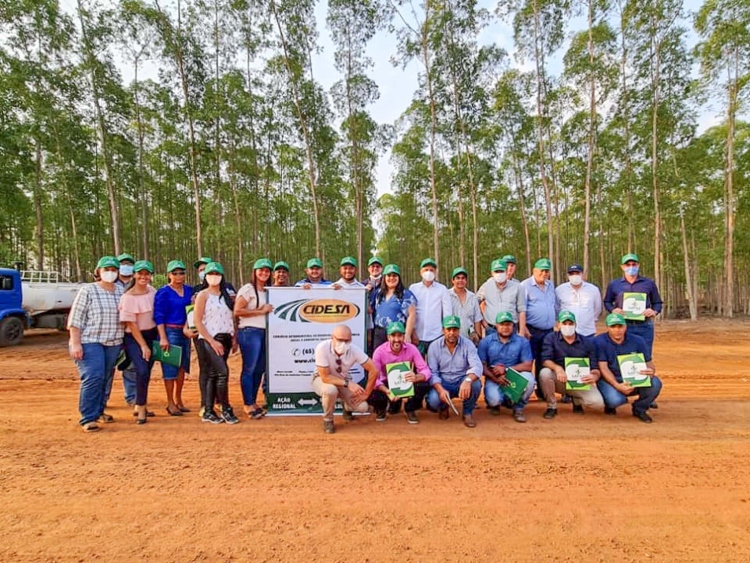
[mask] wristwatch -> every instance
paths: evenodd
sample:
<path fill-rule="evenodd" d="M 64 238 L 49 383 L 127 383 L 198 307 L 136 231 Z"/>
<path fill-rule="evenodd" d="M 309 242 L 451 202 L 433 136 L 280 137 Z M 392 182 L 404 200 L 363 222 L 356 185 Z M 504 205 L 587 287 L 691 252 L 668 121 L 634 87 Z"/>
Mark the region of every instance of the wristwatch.
<path fill-rule="evenodd" d="M 464 381 L 467 382 L 472 383 L 473 381 L 471 377 L 467 376 L 468 377 L 465 377 Z"/>
<path fill-rule="evenodd" d="M 344 381 L 344 387 L 348 387 L 349 385 L 349 381 L 350 380 L 346 379 Z"/>

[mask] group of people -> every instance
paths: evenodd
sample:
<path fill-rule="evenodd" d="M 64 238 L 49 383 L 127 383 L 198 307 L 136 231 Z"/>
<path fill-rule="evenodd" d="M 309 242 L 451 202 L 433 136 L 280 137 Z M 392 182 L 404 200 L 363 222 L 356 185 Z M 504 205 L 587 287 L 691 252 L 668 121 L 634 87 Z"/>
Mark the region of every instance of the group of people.
<path fill-rule="evenodd" d="M 350 329 L 341 324 L 316 349 L 312 389 L 321 397 L 325 433 L 334 433 L 333 414 L 337 399 L 343 402 L 345 421 L 372 408 L 379 422 L 404 410 L 409 424 L 419 423 L 417 411 L 424 407 L 448 420 L 456 397 L 463 401 L 462 421 L 469 428 L 477 426 L 473 414 L 482 391 L 490 414 L 500 414 L 502 405 L 511 409 L 516 422 L 526 422 L 524 410 L 534 391 L 548 404 L 543 418 L 552 419 L 557 415 L 557 393 L 573 403 L 573 413 L 584 413 L 584 406 L 612 414 L 633 395 L 632 414 L 644 423 L 653 421 L 647 411 L 655 407 L 661 386 L 652 361 L 653 318 L 661 312 L 662 301 L 654 281 L 639 274 L 639 257 L 627 253 L 621 260 L 623 276 L 610 282 L 603 299 L 598 288 L 585 280 L 582 266 L 575 264 L 567 268 L 568 281 L 556 287 L 550 279 L 551 262 L 544 257 L 536 261 L 530 278 L 516 280 L 516 258 L 511 254 L 491 262 L 491 275 L 475 293 L 467 289 L 468 273 L 462 266 L 451 271 L 451 289 L 437 281 L 437 263 L 429 257 L 420 263 L 420 281 L 405 288 L 398 264 L 384 264 L 377 256 L 368 260 L 368 279 L 356 280 L 357 262 L 352 256 L 340 260 L 338 281 L 326 280 L 320 259 L 311 258 L 297 287 L 365 288 L 368 292 L 367 343 L 364 350 L 353 344 Z M 265 290 L 269 286 L 290 286 L 290 265 L 263 258 L 255 261 L 249 282 L 235 292 L 221 265 L 204 256 L 193 264 L 201 282 L 193 288 L 185 284 L 186 266 L 177 259 L 167 265 L 168 284 L 156 291 L 150 284 L 154 271 L 152 263 L 125 255 L 103 257 L 96 266 L 96 281 L 81 288 L 69 316 L 70 352 L 81 374 L 80 423 L 86 433 L 113 419 L 105 411 L 116 364 L 122 369 L 126 402 L 133 405 L 137 424 L 144 424 L 153 413 L 147 408 L 148 386 L 156 354 L 179 350 L 179 366 L 162 362 L 167 414 L 178 417 L 189 411 L 181 400 L 184 377 L 189 370 L 191 341 L 195 346 L 200 370 L 201 420 L 214 424 L 239 422 L 229 401 L 227 357 L 238 348 L 242 355 L 241 391 L 244 409 L 250 419 L 261 419 L 267 412 L 257 401 L 266 366 L 266 316 L 273 311 Z M 639 373 L 648 384 L 634 387 L 622 374 L 622 357 L 640 353 Z M 406 400 L 389 388 L 388 369 L 395 365 L 407 366 L 402 379 L 412 389 Z M 569 385 L 566 367 L 571 360 L 582 361 L 587 373 L 574 385 Z M 362 385 L 352 380 L 349 370 L 360 363 L 368 375 Z M 608 331 L 596 336 L 596 324 L 604 307 Z"/>

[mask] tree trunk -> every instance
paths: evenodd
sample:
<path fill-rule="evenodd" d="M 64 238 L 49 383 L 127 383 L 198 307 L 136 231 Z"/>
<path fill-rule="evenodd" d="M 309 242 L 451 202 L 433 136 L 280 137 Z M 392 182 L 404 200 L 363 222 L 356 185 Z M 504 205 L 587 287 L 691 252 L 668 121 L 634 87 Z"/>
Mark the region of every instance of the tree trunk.
<path fill-rule="evenodd" d="M 593 167 L 595 130 L 596 122 L 596 92 L 594 71 L 593 67 L 594 61 L 593 27 L 594 11 L 594 5 L 593 0 L 589 0 L 588 5 L 588 32 L 589 70 L 589 103 L 590 119 L 588 140 L 587 161 L 585 184 L 584 239 L 583 263 L 584 271 L 588 274 L 590 271 L 589 255 L 590 249 L 589 239 L 590 235 L 590 210 L 591 188 Z"/>
<path fill-rule="evenodd" d="M 141 232 L 143 248 L 142 253 L 143 259 L 150 260 L 148 217 L 148 196 L 144 184 L 145 173 L 144 160 L 144 131 L 141 110 L 139 100 L 138 58 L 136 58 L 134 64 L 134 98 L 137 122 L 138 142 L 138 166 L 139 172 L 138 176 L 139 192 L 139 196 L 141 207 Z"/>
<path fill-rule="evenodd" d="M 728 67 L 728 92 L 729 96 L 728 111 L 726 149 L 725 186 L 725 230 L 724 263 L 725 286 L 724 297 L 724 314 L 729 318 L 733 318 L 734 306 L 733 237 L 735 220 L 733 179 L 734 167 L 734 144 L 736 111 L 737 105 L 738 82 L 737 65 L 739 56 L 736 50 L 733 54 L 735 66 L 734 77 L 732 75 L 731 66 Z"/>
<path fill-rule="evenodd" d="M 693 284 L 693 277 L 691 271 L 688 244 L 683 210 L 680 208 L 680 218 L 681 236 L 683 255 L 685 282 L 687 297 L 691 320 L 696 322 L 698 318 L 698 313 L 696 297 Z"/>
<path fill-rule="evenodd" d="M 35 180 L 33 192 L 33 200 L 37 224 L 35 230 L 37 249 L 37 269 L 41 271 L 44 270 L 44 227 L 43 204 L 42 199 L 43 195 L 42 178 L 43 171 L 41 143 L 37 138 L 35 144 L 36 163 L 35 170 Z"/>
<path fill-rule="evenodd" d="M 660 190 L 658 178 L 658 112 L 660 100 L 660 70 L 661 44 L 653 37 L 652 42 L 652 61 L 651 65 L 652 83 L 652 119 L 651 162 L 654 216 L 654 279 L 658 287 L 662 286 L 661 271 L 661 227 Z"/>
<path fill-rule="evenodd" d="M 429 53 L 428 46 L 428 30 L 431 4 L 430 0 L 426 0 L 425 5 L 425 20 L 421 35 L 421 43 L 423 62 L 425 67 L 426 79 L 429 100 L 430 112 L 430 156 L 429 161 L 431 193 L 432 199 L 433 225 L 433 247 L 434 259 L 438 265 L 440 264 L 439 253 L 439 231 L 438 202 L 435 172 L 435 142 L 437 125 L 436 122 L 436 109 L 434 97 Z"/>

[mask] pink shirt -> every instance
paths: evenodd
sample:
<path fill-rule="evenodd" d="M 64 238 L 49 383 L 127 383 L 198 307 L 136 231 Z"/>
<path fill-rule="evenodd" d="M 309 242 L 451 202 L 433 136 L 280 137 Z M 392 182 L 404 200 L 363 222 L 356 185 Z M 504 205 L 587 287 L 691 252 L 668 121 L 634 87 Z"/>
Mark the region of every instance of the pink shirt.
<path fill-rule="evenodd" d="M 148 330 L 157 327 L 154 318 L 154 303 L 156 291 L 153 287 L 148 286 L 148 292 L 144 294 L 135 294 L 131 292 L 123 294 L 119 302 L 120 322 L 135 322 L 140 331 Z M 132 332 L 126 328 L 126 332 Z"/>
<path fill-rule="evenodd" d="M 373 361 L 378 371 L 378 376 L 376 382 L 376 388 L 382 385 L 387 385 L 387 376 L 385 368 L 387 364 L 402 362 L 411 362 L 415 367 L 415 372 L 424 375 L 428 383 L 432 375 L 430 369 L 416 346 L 410 343 L 404 342 L 400 354 L 394 354 L 388 341 L 376 348 L 373 354 Z"/>

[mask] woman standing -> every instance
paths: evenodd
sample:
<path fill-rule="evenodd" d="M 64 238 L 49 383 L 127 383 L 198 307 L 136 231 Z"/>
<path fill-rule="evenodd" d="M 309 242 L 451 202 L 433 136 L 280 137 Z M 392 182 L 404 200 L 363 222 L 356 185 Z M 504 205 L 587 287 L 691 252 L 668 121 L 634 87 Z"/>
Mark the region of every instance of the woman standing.
<path fill-rule="evenodd" d="M 134 264 L 134 277 L 128 284 L 120 301 L 120 320 L 125 326 L 124 346 L 127 355 L 136 371 L 136 404 L 135 410 L 137 424 L 145 424 L 147 420 L 147 410 L 148 388 L 152 368 L 154 361 L 152 357 L 152 343 L 157 340 L 158 334 L 154 317 L 154 305 L 156 290 L 150 285 L 154 271 L 153 265 L 149 261 L 139 260 Z"/>
<path fill-rule="evenodd" d="M 406 342 L 410 341 L 416 318 L 416 309 L 417 299 L 411 291 L 404 288 L 401 279 L 399 266 L 390 263 L 384 269 L 381 284 L 374 299 L 374 323 L 373 350 L 387 341 L 386 328 L 392 322 L 400 322 L 405 325 L 406 335 Z"/>
<path fill-rule="evenodd" d="M 167 266 L 167 272 L 169 283 L 158 290 L 155 295 L 154 316 L 162 350 L 168 350 L 170 345 L 181 347 L 180 366 L 175 366 L 162 362 L 163 379 L 167 396 L 167 405 L 166 409 L 169 415 L 178 416 L 191 411 L 183 405 L 182 395 L 185 373 L 189 373 L 190 365 L 190 341 L 182 332 L 187 319 L 186 307 L 192 303 L 193 292 L 191 287 L 185 284 L 186 270 L 184 263 L 178 260 L 171 260 Z"/>
<path fill-rule="evenodd" d="M 273 306 L 268 303 L 266 288 L 270 281 L 272 264 L 270 260 L 266 258 L 256 260 L 250 282 L 242 287 L 239 292 L 234 307 L 234 314 L 239 320 L 238 340 L 243 362 L 241 378 L 241 386 L 245 412 L 253 419 L 261 419 L 266 413 L 257 403 L 257 395 L 266 366 L 266 316 L 273 310 Z"/>
<path fill-rule="evenodd" d="M 194 321 L 198 336 L 196 348 L 201 370 L 201 378 L 205 378 L 205 384 L 200 387 L 206 391 L 202 398 L 204 413 L 201 421 L 215 424 L 223 423 L 234 424 L 240 422 L 234 414 L 228 398 L 228 369 L 227 360 L 229 353 L 237 350 L 233 312 L 234 301 L 228 292 L 223 267 L 218 262 L 211 262 L 206 266 L 204 279 L 207 287 L 198 293 L 195 300 Z M 214 410 L 214 403 L 218 401 L 222 408 L 222 418 L 218 417 Z"/>
<path fill-rule="evenodd" d="M 123 330 L 119 320 L 118 305 L 123 289 L 114 283 L 118 279 L 119 263 L 114 256 L 105 256 L 98 261 L 95 274 L 99 281 L 82 286 L 73 303 L 68 317 L 69 341 L 69 352 L 78 369 L 81 381 L 79 396 L 80 424 L 84 432 L 95 432 L 101 430 L 97 422 L 113 422 L 113 417 L 104 413 L 107 391 L 114 373 L 115 363 L 122 347 Z"/>

